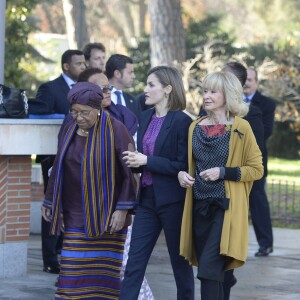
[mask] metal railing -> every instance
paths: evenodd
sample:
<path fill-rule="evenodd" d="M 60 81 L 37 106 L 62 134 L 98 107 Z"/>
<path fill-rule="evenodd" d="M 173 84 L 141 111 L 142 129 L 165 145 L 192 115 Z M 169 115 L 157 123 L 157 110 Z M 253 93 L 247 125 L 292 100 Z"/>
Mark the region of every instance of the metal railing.
<path fill-rule="evenodd" d="M 291 181 L 273 180 L 267 180 L 266 190 L 267 192 L 270 209 L 271 216 L 273 225 L 284 226 L 291 226 L 295 227 L 300 228 L 300 182 Z"/>

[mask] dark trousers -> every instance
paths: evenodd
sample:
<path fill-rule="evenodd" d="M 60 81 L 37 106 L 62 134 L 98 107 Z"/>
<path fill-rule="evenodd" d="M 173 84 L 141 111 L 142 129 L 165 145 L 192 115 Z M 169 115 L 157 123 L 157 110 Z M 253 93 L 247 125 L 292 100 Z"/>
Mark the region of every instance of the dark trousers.
<path fill-rule="evenodd" d="M 137 300 L 148 262 L 154 247 L 162 229 L 164 230 L 166 242 L 177 287 L 177 299 L 194 300 L 194 276 L 192 267 L 188 263 L 179 253 L 181 222 L 184 202 L 179 202 L 174 204 L 166 205 L 162 207 L 156 207 L 153 189 L 151 188 L 143 188 L 141 196 L 142 204 L 138 206 L 133 226 L 129 254 L 120 294 L 119 300 Z"/>
<path fill-rule="evenodd" d="M 232 268 L 231 270 L 225 271 L 224 277 L 223 288 L 223 300 L 229 300 L 230 298 L 230 294 L 232 286 L 236 283 L 236 279 L 234 275 L 234 271 Z"/>
<path fill-rule="evenodd" d="M 58 236 L 54 236 L 49 234 L 50 230 L 50 222 L 45 221 L 42 216 L 41 225 L 41 231 L 42 231 L 41 235 L 42 243 L 42 253 L 43 261 L 44 265 L 51 266 L 55 267 L 59 265 L 57 253 L 61 250 L 62 247 L 63 235 Z M 49 178 L 48 173 L 49 169 L 53 166 L 55 156 L 51 155 L 53 156 L 48 156 L 42 157 L 41 162 L 42 171 L 44 186 L 44 194 L 47 188 Z"/>
<path fill-rule="evenodd" d="M 62 247 L 62 242 L 63 236 L 61 235 L 59 236 L 49 235 L 50 227 L 50 222 L 45 221 L 43 217 L 42 218 L 42 253 L 43 261 L 44 265 L 51 266 L 55 267 L 59 265 L 58 256 L 58 251 L 59 253 Z"/>
<path fill-rule="evenodd" d="M 201 281 L 201 300 L 223 300 L 223 287 L 225 258 L 220 255 L 220 243 L 223 224 L 224 216 L 224 210 L 220 208 L 215 208 L 210 211 L 210 213 L 205 216 L 194 208 L 193 217 L 193 231 L 198 262 L 198 272 L 197 276 Z"/>
<path fill-rule="evenodd" d="M 201 279 L 201 300 L 224 300 L 223 297 L 223 287 L 222 282 L 216 281 L 215 280 Z"/>
<path fill-rule="evenodd" d="M 264 176 L 261 180 L 254 181 L 252 189 L 250 193 L 249 202 L 252 221 L 253 226 L 260 249 L 261 248 L 265 248 L 273 246 L 273 237 L 271 220 L 270 213 L 269 205 L 265 188 L 266 179 Z"/>
<path fill-rule="evenodd" d="M 220 243 L 223 224 L 224 216 L 224 210 L 218 208 L 215 212 L 208 216 L 204 216 L 195 210 L 194 209 L 193 224 L 193 231 L 198 262 L 198 272 L 197 276 L 199 280 L 206 279 L 222 282 L 224 281 L 224 273 L 225 257 L 220 255 Z"/>

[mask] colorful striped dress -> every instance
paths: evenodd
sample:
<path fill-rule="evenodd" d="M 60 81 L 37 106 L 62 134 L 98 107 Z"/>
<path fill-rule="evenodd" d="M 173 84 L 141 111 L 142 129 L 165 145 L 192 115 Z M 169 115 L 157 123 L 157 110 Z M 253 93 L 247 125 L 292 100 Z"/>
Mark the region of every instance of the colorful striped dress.
<path fill-rule="evenodd" d="M 44 206 L 50 207 L 57 212 L 52 221 L 52 229 L 63 222 L 64 230 L 64 238 L 61 256 L 61 269 L 58 279 L 55 299 L 87 299 L 91 300 L 102 299 L 118 299 L 121 282 L 121 271 L 124 248 L 127 232 L 126 227 L 116 233 L 110 234 L 107 227 L 101 224 L 109 224 L 110 216 L 115 209 L 132 209 L 135 204 L 135 196 L 134 179 L 130 170 L 122 160 L 122 152 L 128 150 L 129 144 L 134 143 L 132 138 L 124 126 L 118 121 L 111 119 L 114 140 L 112 146 L 115 151 L 114 173 L 112 177 L 116 183 L 113 189 L 112 203 L 103 201 L 100 193 L 100 199 L 90 196 L 84 186 L 88 185 L 97 192 L 105 189 L 105 181 L 108 174 L 104 172 L 103 180 L 99 179 L 101 175 L 99 169 L 99 158 L 96 154 L 87 167 L 87 175 L 82 171 L 86 158 L 84 154 L 87 148 L 87 140 L 92 141 L 97 132 L 91 133 L 89 137 L 84 137 L 76 134 L 77 127 L 72 122 L 66 124 L 63 131 L 68 133 L 60 135 L 59 150 L 62 154 L 58 154 L 49 180 Z M 112 206 L 108 215 L 103 215 L 105 205 Z M 89 214 L 85 213 L 89 204 Z M 109 164 L 104 160 L 103 167 Z M 100 157 L 103 161 L 104 155 L 100 153 Z M 103 135 L 99 135 L 101 144 Z M 58 194 L 57 201 L 55 201 L 55 194 Z M 107 221 L 103 222 L 104 216 Z M 93 148 L 90 153 L 94 152 Z"/>

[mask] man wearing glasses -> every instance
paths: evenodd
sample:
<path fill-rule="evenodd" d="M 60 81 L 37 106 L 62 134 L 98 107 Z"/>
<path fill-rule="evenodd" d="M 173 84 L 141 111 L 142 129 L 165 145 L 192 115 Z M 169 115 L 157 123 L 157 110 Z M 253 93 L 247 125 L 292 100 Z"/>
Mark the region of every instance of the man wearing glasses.
<path fill-rule="evenodd" d="M 114 89 L 114 87 L 110 85 L 107 76 L 98 68 L 88 68 L 79 75 L 78 82 L 89 82 L 93 83 L 97 85 L 102 89 L 103 95 L 103 99 L 101 103 L 101 107 L 113 117 L 123 123 L 129 131 L 133 137 L 135 137 L 138 121 L 136 115 L 130 110 L 126 107 L 122 105 L 118 105 L 112 102 L 111 97 L 112 92 Z"/>

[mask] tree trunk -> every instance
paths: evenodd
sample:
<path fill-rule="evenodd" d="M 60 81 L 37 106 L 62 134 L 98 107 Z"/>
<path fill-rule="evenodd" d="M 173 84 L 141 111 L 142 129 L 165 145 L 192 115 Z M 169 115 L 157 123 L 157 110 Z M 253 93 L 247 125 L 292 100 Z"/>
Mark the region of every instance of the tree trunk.
<path fill-rule="evenodd" d="M 145 32 L 145 18 L 147 11 L 147 7 L 145 1 L 146 0 L 139 0 L 139 32 L 139 37 L 144 36 Z"/>
<path fill-rule="evenodd" d="M 73 14 L 75 22 L 75 34 L 78 47 L 78 49 L 82 49 L 85 44 L 89 42 L 87 26 L 86 21 L 86 17 L 85 12 L 86 8 L 83 0 L 78 0 L 80 1 L 74 1 L 74 12 Z"/>
<path fill-rule="evenodd" d="M 78 49 L 75 37 L 75 28 L 73 19 L 72 14 L 73 4 L 72 6 L 72 1 L 68 0 L 62 0 L 63 6 L 64 15 L 66 20 L 66 28 L 67 38 L 70 50 L 71 49 Z"/>
<path fill-rule="evenodd" d="M 149 2 L 148 8 L 151 22 L 151 35 L 150 39 L 151 53 L 151 63 L 152 67 L 161 64 L 166 64 L 171 65 L 176 62 L 180 63 L 185 60 L 185 47 L 184 30 L 181 17 L 181 9 L 180 0 L 154 0 Z"/>

